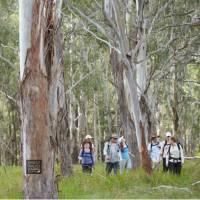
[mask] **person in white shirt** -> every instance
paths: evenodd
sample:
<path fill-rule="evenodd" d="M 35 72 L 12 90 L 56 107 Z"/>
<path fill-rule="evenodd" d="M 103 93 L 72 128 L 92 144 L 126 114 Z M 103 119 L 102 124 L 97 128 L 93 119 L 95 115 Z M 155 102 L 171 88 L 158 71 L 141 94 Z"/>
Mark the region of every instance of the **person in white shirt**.
<path fill-rule="evenodd" d="M 111 174 L 113 168 L 114 172 L 114 173 L 116 176 L 119 170 L 120 153 L 120 148 L 118 142 L 118 136 L 115 134 L 113 134 L 110 139 L 110 141 L 108 141 L 104 144 L 104 148 L 103 153 L 105 157 L 106 169 L 106 173 L 107 175 Z"/>
<path fill-rule="evenodd" d="M 166 159 L 166 165 L 168 166 L 169 170 L 169 172 L 174 173 L 172 174 L 180 175 L 182 166 L 184 164 L 184 160 L 183 149 L 181 145 L 177 141 L 175 137 L 171 137 L 170 140 L 170 144 L 168 152 Z"/>
<path fill-rule="evenodd" d="M 160 157 L 162 158 L 163 162 L 163 172 L 167 172 L 168 170 L 168 166 L 166 164 L 166 158 L 170 144 L 170 140 L 171 136 L 172 136 L 170 132 L 166 132 L 166 137 L 165 141 L 163 141 L 161 146 Z"/>
<path fill-rule="evenodd" d="M 160 157 L 160 152 L 161 146 L 159 141 L 157 141 L 157 137 L 158 136 L 154 135 L 151 138 L 151 144 L 150 142 L 148 146 L 148 150 L 152 163 L 152 168 L 155 169 L 159 169 Z"/>

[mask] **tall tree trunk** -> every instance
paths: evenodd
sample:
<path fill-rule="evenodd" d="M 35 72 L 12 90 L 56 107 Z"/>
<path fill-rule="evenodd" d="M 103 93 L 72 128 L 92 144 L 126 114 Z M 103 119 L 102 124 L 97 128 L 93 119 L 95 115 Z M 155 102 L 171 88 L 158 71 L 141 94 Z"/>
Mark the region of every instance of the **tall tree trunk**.
<path fill-rule="evenodd" d="M 142 165 L 149 174 L 152 172 L 150 159 L 147 150 L 145 138 L 145 122 L 143 121 L 137 93 L 138 89 L 136 79 L 136 67 L 134 63 L 135 57 L 135 53 L 131 52 L 130 51 L 127 37 L 125 33 L 124 21 L 124 17 L 120 11 L 120 1 L 112 1 L 104 0 L 104 8 L 105 16 L 109 24 L 112 28 L 115 35 L 113 38 L 114 43 L 114 47 L 120 49 L 120 51 L 124 65 L 124 70 L 123 74 L 124 86 L 126 93 L 126 97 L 127 101 L 130 101 L 130 105 L 128 108 L 135 125 L 136 135 L 140 156 L 142 163 Z M 145 2 L 141 1 L 136 1 L 137 13 L 138 19 L 140 19 L 139 12 L 143 12 L 139 9 L 144 9 L 140 4 Z M 138 41 L 138 45 L 141 43 Z M 116 43 L 120 45 L 115 45 Z M 117 42 L 116 41 L 117 38 Z"/>
<path fill-rule="evenodd" d="M 176 62 L 176 49 L 175 45 L 172 45 L 170 49 L 171 54 L 173 55 L 171 67 L 172 78 L 170 92 L 171 90 L 170 97 L 170 106 L 172 117 L 173 130 L 173 134 L 180 138 L 179 129 L 179 123 L 178 106 L 178 73 L 178 66 Z M 174 25 L 176 24 L 174 15 L 172 18 L 172 22 L 173 26 L 171 29 L 171 39 L 172 41 L 175 40 L 176 36 L 175 29 Z M 172 3 L 171 8 L 174 13 L 174 7 L 173 9 L 174 4 L 173 5 Z"/>
<path fill-rule="evenodd" d="M 105 103 L 106 110 L 107 126 L 107 132 L 110 137 L 112 133 L 112 122 L 110 108 L 110 97 L 108 83 L 108 67 L 106 64 L 106 69 L 105 78 L 106 82 L 105 80 Z"/>
<path fill-rule="evenodd" d="M 72 173 L 71 149 L 70 134 L 70 129 L 68 121 L 69 104 L 70 98 L 65 95 L 64 75 L 63 58 L 62 44 L 61 29 L 61 15 L 60 11 L 62 8 L 62 0 L 57 0 L 55 3 L 55 13 L 54 24 L 55 31 L 54 44 L 54 55 L 53 66 L 51 69 L 51 73 L 53 78 L 54 83 L 51 85 L 50 90 L 51 106 L 50 104 L 51 111 L 51 115 L 53 122 L 53 128 L 56 133 L 56 137 L 60 139 L 58 139 L 58 145 L 60 157 L 61 165 L 61 172 L 62 176 L 70 176 Z"/>
<path fill-rule="evenodd" d="M 135 129 L 133 121 L 128 110 L 127 100 L 126 99 L 124 86 L 123 81 L 123 63 L 121 59 L 120 61 L 120 57 L 116 51 L 112 50 L 110 57 L 110 60 L 113 71 L 113 73 L 115 77 L 115 81 L 118 99 L 118 103 L 120 120 L 120 134 L 125 136 L 129 146 L 129 149 L 132 155 L 131 157 L 132 159 L 132 163 L 134 167 L 138 167 L 140 164 L 140 159 L 138 147 L 135 133 Z M 133 151 L 135 155 L 135 156 L 134 160 L 133 158 Z"/>
<path fill-rule="evenodd" d="M 97 93 L 98 92 L 94 91 L 93 106 L 93 120 L 94 140 L 95 149 L 95 153 L 94 157 L 95 155 L 95 159 L 97 162 L 98 154 L 98 142 L 99 140 L 97 130 L 98 132 L 97 127 L 97 113 L 98 115 L 97 110 Z"/>
<path fill-rule="evenodd" d="M 51 117 L 51 109 L 52 101 L 56 101 L 55 97 L 50 98 L 52 85 L 54 85 L 54 74 L 51 73 L 54 65 L 54 57 L 56 50 L 54 44 L 55 40 L 54 35 L 56 29 L 55 18 L 55 6 L 54 1 L 32 0 L 25 0 L 27 1 L 19 0 L 20 26 L 20 79 L 22 122 L 23 146 L 24 187 L 24 198 L 44 198 L 49 199 L 58 197 L 57 189 L 55 185 L 54 166 L 54 157 L 55 145 L 54 141 L 55 135 L 53 124 L 54 122 Z M 38 165 L 35 172 L 39 174 L 32 174 L 30 165 L 30 160 L 35 160 L 31 162 L 37 161 Z"/>
<path fill-rule="evenodd" d="M 67 101 L 67 98 L 66 98 L 64 103 L 60 109 L 58 113 L 57 120 L 57 128 L 56 128 L 58 143 L 60 158 L 61 163 L 60 168 L 61 166 L 61 172 L 62 176 L 67 177 L 71 176 L 72 174 L 72 168 L 71 147 L 70 134 L 70 130 L 68 122 L 68 109 L 69 101 Z M 64 90 L 63 91 L 64 93 Z"/>
<path fill-rule="evenodd" d="M 147 7 L 145 1 L 137 1 L 137 8 L 138 6 L 137 15 L 137 24 L 138 28 L 137 35 L 138 40 L 141 44 L 139 46 L 137 56 L 137 62 L 136 66 L 137 70 L 137 78 L 138 90 L 140 105 L 141 114 L 142 120 L 144 124 L 145 133 L 145 137 L 146 145 L 150 139 L 151 135 L 155 133 L 156 131 L 155 120 L 153 116 L 153 112 L 152 111 L 155 106 L 155 102 L 152 95 L 149 87 L 151 83 L 146 83 L 148 82 L 147 73 L 147 33 L 146 33 L 148 29 L 148 20 L 147 16 L 149 12 Z"/>
<path fill-rule="evenodd" d="M 86 135 L 87 131 L 87 99 L 85 93 L 81 90 L 79 105 L 78 116 L 78 132 L 79 132 L 78 134 L 80 139 L 83 140 L 83 139 Z"/>
<path fill-rule="evenodd" d="M 102 145 L 101 144 L 103 140 L 103 138 L 101 130 L 101 125 L 100 120 L 101 122 L 100 117 L 100 110 L 99 105 L 97 110 L 98 116 L 98 146 L 97 151 L 96 149 L 98 156 L 99 154 L 99 161 L 101 162 L 103 160 L 102 151 Z"/>
<path fill-rule="evenodd" d="M 13 132 L 12 139 L 13 153 L 13 162 L 16 167 L 18 163 L 17 157 L 18 157 L 17 145 L 18 147 L 17 142 L 17 134 L 16 125 L 15 121 L 16 117 L 15 113 L 13 113 L 12 116 Z"/>
<path fill-rule="evenodd" d="M 73 107 L 74 113 L 73 117 L 74 115 L 74 121 L 71 123 L 73 123 L 72 134 L 73 142 L 73 146 L 72 159 L 74 164 L 78 162 L 77 154 L 78 156 L 80 149 L 80 144 L 81 138 L 79 136 L 79 120 L 78 122 L 79 118 L 79 114 L 80 110 L 79 105 L 75 101 L 74 99 Z"/>

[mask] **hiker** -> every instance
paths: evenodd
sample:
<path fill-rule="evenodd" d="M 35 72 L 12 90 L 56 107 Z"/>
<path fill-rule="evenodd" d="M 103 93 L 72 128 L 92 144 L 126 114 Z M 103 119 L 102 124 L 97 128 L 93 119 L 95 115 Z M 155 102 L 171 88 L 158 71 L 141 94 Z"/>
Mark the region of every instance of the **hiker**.
<path fill-rule="evenodd" d="M 112 172 L 112 168 L 114 171 L 115 176 L 117 174 L 119 169 L 120 153 L 120 148 L 118 142 L 118 136 L 115 134 L 113 134 L 110 139 L 110 141 L 108 141 L 105 143 L 103 153 L 105 157 L 106 169 L 106 174 L 108 175 Z"/>
<path fill-rule="evenodd" d="M 161 159 L 162 157 L 163 165 L 163 172 L 167 172 L 168 171 L 168 167 L 166 165 L 166 158 L 170 144 L 170 139 L 172 135 L 171 136 L 171 132 L 166 132 L 166 135 L 165 133 L 166 138 L 164 142 L 163 142 L 161 146 L 162 146 L 161 148 L 160 155 Z"/>
<path fill-rule="evenodd" d="M 125 170 L 127 171 L 131 169 L 132 167 L 131 160 L 129 155 L 129 151 L 128 144 L 126 142 L 125 138 L 122 136 L 118 141 L 119 143 L 121 156 L 120 163 L 120 173 L 121 175 L 124 171 Z"/>
<path fill-rule="evenodd" d="M 95 150 L 94 145 L 92 139 L 94 138 L 90 135 L 86 135 L 84 140 L 92 143 L 92 148 L 93 154 Z"/>
<path fill-rule="evenodd" d="M 170 144 L 166 158 L 166 165 L 168 166 L 169 170 L 169 172 L 174 173 L 172 174 L 180 175 L 182 166 L 184 163 L 183 149 L 181 145 L 177 140 L 175 137 L 171 137 L 170 140 Z"/>
<path fill-rule="evenodd" d="M 159 169 L 160 159 L 160 152 L 161 146 L 160 142 L 157 141 L 157 135 L 153 135 L 151 138 L 151 142 L 148 146 L 148 150 L 151 160 L 152 164 L 152 168 L 155 169 Z"/>
<path fill-rule="evenodd" d="M 81 161 L 82 161 L 82 169 L 83 173 L 88 173 L 92 174 L 92 170 L 94 165 L 94 158 L 92 145 L 91 141 L 85 140 L 84 140 L 80 151 L 78 159 Z"/>

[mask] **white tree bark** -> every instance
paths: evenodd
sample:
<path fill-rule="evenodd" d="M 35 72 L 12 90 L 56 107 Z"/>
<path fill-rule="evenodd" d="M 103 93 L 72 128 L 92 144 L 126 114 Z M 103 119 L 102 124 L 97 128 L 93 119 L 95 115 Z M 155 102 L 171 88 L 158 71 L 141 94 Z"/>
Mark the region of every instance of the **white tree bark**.
<path fill-rule="evenodd" d="M 122 5 L 119 0 L 114 1 L 104 0 L 104 10 L 107 21 L 111 27 L 113 32 L 113 39 L 114 43 L 119 45 L 121 52 L 122 60 L 124 64 L 124 73 L 123 73 L 126 91 L 127 102 L 129 102 L 130 113 L 133 119 L 135 124 L 136 134 L 138 145 L 143 167 L 147 170 L 148 173 L 151 173 L 151 166 L 147 151 L 144 135 L 145 135 L 144 125 L 144 121 L 142 120 L 142 116 L 139 103 L 137 82 L 136 81 L 136 67 L 134 63 L 137 51 L 141 44 L 140 39 L 134 49 L 129 50 L 129 46 L 127 37 L 125 33 L 124 21 L 124 17 L 120 11 Z M 142 9 L 141 5 L 143 1 L 140 2 L 136 1 L 137 7 L 137 16 L 142 14 Z M 140 17 L 137 18 L 140 20 Z"/>
<path fill-rule="evenodd" d="M 23 1 L 24 0 L 19 0 L 19 29 L 20 45 L 19 43 L 20 49 L 20 80 L 22 80 L 24 72 L 26 59 L 27 54 L 27 50 L 31 47 L 31 34 L 32 18 L 32 14 L 33 0 L 29 0 Z"/>
<path fill-rule="evenodd" d="M 97 126 L 98 125 L 97 122 L 97 114 L 98 116 L 97 109 L 97 93 L 98 92 L 94 91 L 93 106 L 93 120 L 94 136 L 95 152 L 95 159 L 97 162 L 98 150 L 98 140 L 99 142 Z"/>

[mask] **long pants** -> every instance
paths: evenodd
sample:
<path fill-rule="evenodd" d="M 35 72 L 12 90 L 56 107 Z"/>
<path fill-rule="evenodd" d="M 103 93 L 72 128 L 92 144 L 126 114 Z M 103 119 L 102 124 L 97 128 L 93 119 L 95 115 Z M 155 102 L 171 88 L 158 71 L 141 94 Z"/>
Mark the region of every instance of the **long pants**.
<path fill-rule="evenodd" d="M 168 171 L 168 167 L 166 165 L 166 158 L 163 158 L 163 172 L 167 172 Z"/>
<path fill-rule="evenodd" d="M 169 171 L 174 174 L 179 175 L 180 175 L 182 166 L 181 163 L 182 162 L 172 163 L 174 162 L 169 162 Z"/>
<path fill-rule="evenodd" d="M 124 171 L 125 169 L 127 171 L 131 169 L 132 167 L 131 159 L 126 159 L 128 160 L 122 159 L 120 162 L 120 173 L 121 175 Z"/>
<path fill-rule="evenodd" d="M 119 162 L 113 162 L 115 163 L 107 162 L 106 165 L 106 174 L 108 175 L 112 172 L 112 168 L 114 170 L 114 174 L 117 175 L 119 168 Z"/>
<path fill-rule="evenodd" d="M 82 172 L 85 173 L 90 173 L 91 175 L 92 171 L 92 164 L 86 164 L 88 165 L 84 164 L 82 166 Z"/>
<path fill-rule="evenodd" d="M 152 169 L 154 169 L 159 170 L 160 164 L 158 161 L 153 161 L 152 159 Z"/>

